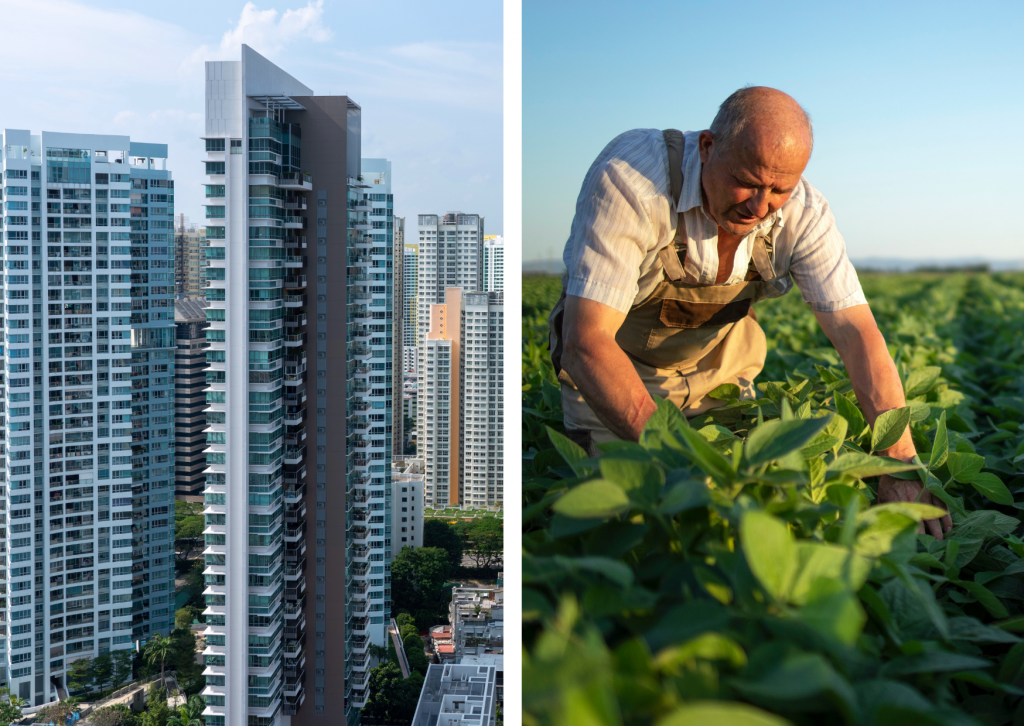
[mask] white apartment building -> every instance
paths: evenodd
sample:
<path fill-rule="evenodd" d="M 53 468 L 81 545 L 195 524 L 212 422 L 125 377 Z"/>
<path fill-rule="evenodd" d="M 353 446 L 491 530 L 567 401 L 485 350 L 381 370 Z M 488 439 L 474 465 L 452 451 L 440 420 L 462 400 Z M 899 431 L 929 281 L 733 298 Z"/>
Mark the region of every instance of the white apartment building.
<path fill-rule="evenodd" d="M 419 244 L 414 242 L 404 244 L 403 255 L 403 307 L 405 315 L 403 330 L 403 346 L 405 351 L 415 350 L 417 343 L 417 297 Z"/>
<path fill-rule="evenodd" d="M 361 172 L 360 107 L 346 96 L 320 96 L 243 44 L 240 61 L 206 63 L 206 142 L 208 266 L 208 438 L 206 500 L 205 722 L 209 726 L 263 726 L 356 723 L 367 694 L 368 646 L 383 642 L 389 587 L 391 441 L 391 206 L 385 162 Z"/>
<path fill-rule="evenodd" d="M 417 346 L 420 350 L 418 364 L 423 362 L 423 352 L 430 323 L 430 306 L 444 303 L 447 288 L 458 288 L 465 291 L 477 291 L 483 289 L 482 265 L 483 255 L 484 218 L 480 215 L 449 212 L 443 215 L 418 215 L 418 242 L 416 304 L 417 308 Z M 422 399 L 418 408 L 417 430 L 418 438 L 422 441 L 425 410 Z M 418 371 L 420 395 L 424 395 L 422 374 Z"/>
<path fill-rule="evenodd" d="M 459 447 L 460 505 L 469 508 L 500 508 L 503 501 L 503 444 L 504 424 L 503 391 L 503 353 L 504 329 L 502 292 L 464 292 L 460 301 L 460 340 Z"/>
<path fill-rule="evenodd" d="M 504 275 L 504 251 L 503 236 L 488 235 L 484 237 L 483 260 L 483 291 L 503 291 Z"/>
<path fill-rule="evenodd" d="M 7 593 L 4 638 L 0 643 L 0 683 L 35 706 L 57 699 L 72 661 L 133 647 L 133 640 L 169 633 L 173 620 L 174 346 L 173 181 L 166 167 L 167 145 L 137 143 L 124 136 L 6 130 L 2 140 L 3 257 L 6 270 L 0 301 L 6 352 L 0 383 L 0 440 L 0 493 L 10 520 L 0 536 L 10 567 L 0 571 L 0 584 Z"/>
<path fill-rule="evenodd" d="M 392 504 L 391 517 L 393 536 L 391 560 L 406 546 L 415 547 L 423 547 L 423 498 L 424 464 L 422 458 L 412 457 L 394 458 L 392 465 Z"/>
<path fill-rule="evenodd" d="M 459 314 L 462 291 L 458 288 L 450 288 L 446 291 L 447 303 L 430 305 L 429 314 L 429 331 L 426 337 L 423 356 L 417 377 L 419 398 L 417 414 L 422 423 L 417 436 L 417 456 L 424 460 L 424 505 L 433 509 L 459 505 L 460 379 L 459 370 L 460 361 Z"/>

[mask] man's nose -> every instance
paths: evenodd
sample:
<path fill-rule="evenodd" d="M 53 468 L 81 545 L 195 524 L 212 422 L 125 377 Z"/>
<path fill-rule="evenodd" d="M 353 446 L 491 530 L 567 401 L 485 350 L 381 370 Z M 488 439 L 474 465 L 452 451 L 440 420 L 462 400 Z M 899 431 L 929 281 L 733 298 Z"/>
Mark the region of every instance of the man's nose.
<path fill-rule="evenodd" d="M 748 209 L 751 214 L 759 218 L 763 218 L 769 214 L 770 210 L 770 193 L 768 189 L 761 188 L 756 190 L 752 196 L 748 201 Z"/>

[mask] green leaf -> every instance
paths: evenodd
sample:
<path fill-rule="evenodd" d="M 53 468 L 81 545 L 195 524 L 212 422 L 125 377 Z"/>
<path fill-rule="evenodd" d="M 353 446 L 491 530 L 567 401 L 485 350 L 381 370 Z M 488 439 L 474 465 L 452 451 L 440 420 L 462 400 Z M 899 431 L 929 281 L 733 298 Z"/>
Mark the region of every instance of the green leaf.
<path fill-rule="evenodd" d="M 677 673 L 681 665 L 698 658 L 705 660 L 722 660 L 730 662 L 734 667 L 741 667 L 747 663 L 747 657 L 744 651 L 734 640 L 714 632 L 708 632 L 700 635 L 682 644 L 671 646 L 659 652 L 653 660 L 653 664 L 656 669 L 668 672 Z"/>
<path fill-rule="evenodd" d="M 625 490 L 631 502 L 641 507 L 649 507 L 654 505 L 664 485 L 664 474 L 661 468 L 650 462 L 644 462 L 622 458 L 609 454 L 598 459 L 602 479 L 616 483 Z"/>
<path fill-rule="evenodd" d="M 917 502 L 892 502 L 872 507 L 858 516 L 858 521 L 872 522 L 884 513 L 890 512 L 900 514 L 909 518 L 916 522 L 937 518 L 945 516 L 946 512 L 939 508 Z"/>
<path fill-rule="evenodd" d="M 961 483 L 970 484 L 977 475 L 981 472 L 985 461 L 983 457 L 976 454 L 957 452 L 949 452 L 946 464 L 953 479 Z"/>
<path fill-rule="evenodd" d="M 858 439 L 867 427 L 866 421 L 858 406 L 847 396 L 837 391 L 834 396 L 838 413 L 846 419 L 855 439 Z"/>
<path fill-rule="evenodd" d="M 754 681 L 735 679 L 731 686 L 747 699 L 757 701 L 775 709 L 800 710 L 799 703 L 825 696 L 838 711 L 835 721 L 853 723 L 856 710 L 855 701 L 856 697 L 849 683 L 838 674 L 827 660 L 819 654 L 795 653 Z"/>
<path fill-rule="evenodd" d="M 758 511 L 748 511 L 741 520 L 740 533 L 743 551 L 751 570 L 768 593 L 778 600 L 783 602 L 787 599 L 799 565 L 797 546 L 792 535 L 784 522 L 764 512 Z"/>
<path fill-rule="evenodd" d="M 588 458 L 587 452 L 581 447 L 562 434 L 546 426 L 549 438 L 557 451 L 578 476 L 585 476 L 587 472 L 581 463 Z"/>
<path fill-rule="evenodd" d="M 876 418 L 872 435 L 872 451 L 878 451 L 885 450 L 896 444 L 902 437 L 910 422 L 910 407 L 904 407 L 887 411 L 881 414 Z"/>
<path fill-rule="evenodd" d="M 633 584 L 634 576 L 632 569 L 623 562 L 605 557 L 566 557 L 555 555 L 552 560 L 568 570 L 580 569 L 599 573 L 624 588 L 628 588 Z"/>
<path fill-rule="evenodd" d="M 851 646 L 855 643 L 861 632 L 866 620 L 866 616 L 855 593 L 838 580 L 819 578 L 812 584 L 804 605 L 796 612 L 796 616 L 803 622 L 824 635 Z"/>
<path fill-rule="evenodd" d="M 672 516 L 680 512 L 707 506 L 712 500 L 706 485 L 702 481 L 688 480 L 683 480 L 672 486 L 658 504 L 655 511 L 659 514 Z"/>
<path fill-rule="evenodd" d="M 563 495 L 552 505 L 552 509 L 562 515 L 575 518 L 608 518 L 626 511 L 629 507 L 629 500 L 625 491 L 614 483 L 600 479 L 583 483 L 571 489 Z"/>
<path fill-rule="evenodd" d="M 1003 482 L 995 475 L 987 472 L 983 472 L 975 475 L 970 483 L 975 489 L 987 498 L 998 504 L 1007 505 L 1011 505 L 1015 502 L 1013 496 Z"/>
<path fill-rule="evenodd" d="M 839 443 L 832 449 L 834 454 L 837 454 L 847 436 L 849 424 L 847 420 L 841 415 L 837 414 L 831 418 L 829 425 L 826 428 L 824 433 L 837 439 Z"/>
<path fill-rule="evenodd" d="M 831 422 L 828 417 L 813 419 L 792 419 L 787 421 L 775 420 L 767 422 L 751 431 L 744 445 L 744 457 L 749 468 L 757 467 L 805 447 L 809 443 Z"/>
<path fill-rule="evenodd" d="M 656 726 L 740 726 L 790 726 L 790 721 L 743 703 L 722 701 L 690 701 L 656 722 Z"/>
<path fill-rule="evenodd" d="M 877 476 L 897 472 L 908 471 L 918 468 L 917 464 L 903 462 L 889 457 L 875 456 L 858 452 L 850 452 L 842 455 L 830 464 L 828 468 L 829 474 L 837 476 L 846 475 L 862 478 Z"/>
<path fill-rule="evenodd" d="M 522 588 L 522 616 L 524 621 L 536 621 L 552 616 L 554 611 L 551 605 L 546 597 L 532 588 Z"/>
<path fill-rule="evenodd" d="M 1009 616 L 1009 612 L 1003 603 L 990 590 L 975 582 L 965 581 L 957 581 L 956 584 L 963 588 L 973 595 L 984 608 L 995 618 L 1005 618 Z"/>
<path fill-rule="evenodd" d="M 941 373 L 941 368 L 934 366 L 929 366 L 914 370 L 906 379 L 905 388 L 905 397 L 910 398 L 923 395 L 932 389 L 935 385 Z"/>
<path fill-rule="evenodd" d="M 937 426 L 929 463 L 929 469 L 934 470 L 945 464 L 949 452 L 947 428 L 946 425 L 946 412 L 942 410 Z"/>
<path fill-rule="evenodd" d="M 871 560 L 842 546 L 824 542 L 797 541 L 795 545 L 797 552 L 797 571 L 788 592 L 788 600 L 797 604 L 803 604 L 809 597 L 813 586 L 818 579 L 830 580 L 844 583 L 851 591 L 857 591 L 864 584 L 873 564 Z"/>
<path fill-rule="evenodd" d="M 971 656 L 957 653 L 941 652 L 930 652 L 898 657 L 882 666 L 880 676 L 893 678 L 921 673 L 950 672 L 987 668 L 992 666 L 991 662 Z"/>
<path fill-rule="evenodd" d="M 910 420 L 912 423 L 916 423 L 927 420 L 931 416 L 932 410 L 930 405 L 924 402 L 918 401 L 908 401 L 907 405 L 910 409 L 911 413 Z"/>
<path fill-rule="evenodd" d="M 741 390 L 739 386 L 735 384 L 728 383 L 718 386 L 707 394 L 710 398 L 726 401 L 739 399 L 741 395 Z"/>

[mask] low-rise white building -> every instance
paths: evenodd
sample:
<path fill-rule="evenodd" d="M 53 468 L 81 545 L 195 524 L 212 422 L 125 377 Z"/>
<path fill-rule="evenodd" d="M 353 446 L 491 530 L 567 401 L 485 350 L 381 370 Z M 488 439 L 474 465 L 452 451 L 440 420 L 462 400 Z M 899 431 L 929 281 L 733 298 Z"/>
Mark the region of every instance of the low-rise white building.
<path fill-rule="evenodd" d="M 423 497 L 424 463 L 422 458 L 394 458 L 392 465 L 392 505 L 391 514 L 392 536 L 391 561 L 406 546 L 423 547 Z"/>
<path fill-rule="evenodd" d="M 496 722 L 496 711 L 499 667 L 492 665 L 477 665 L 431 664 L 429 668 L 411 726 L 493 726 Z"/>

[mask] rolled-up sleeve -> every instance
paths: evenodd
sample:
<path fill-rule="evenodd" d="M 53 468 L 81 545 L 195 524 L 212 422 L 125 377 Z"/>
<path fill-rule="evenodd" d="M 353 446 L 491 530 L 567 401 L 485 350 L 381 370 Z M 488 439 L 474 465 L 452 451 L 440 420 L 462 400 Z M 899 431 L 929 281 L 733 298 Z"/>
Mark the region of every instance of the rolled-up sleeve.
<path fill-rule="evenodd" d="M 833 312 L 857 305 L 867 303 L 856 272 L 847 255 L 845 241 L 836 227 L 834 216 L 827 203 L 821 198 L 821 205 L 811 223 L 796 242 L 790 264 L 790 273 L 800 289 L 803 298 L 813 310 L 820 312 Z"/>
<path fill-rule="evenodd" d="M 613 142 L 592 166 L 585 179 L 577 202 L 576 211 L 563 257 L 567 272 L 567 294 L 600 302 L 624 313 L 628 312 L 637 294 L 642 263 L 650 250 L 656 245 L 666 221 L 651 219 L 651 197 L 664 185 L 667 172 L 663 149 L 660 155 L 650 154 L 650 137 L 631 138 L 625 134 Z M 643 159 L 644 165 L 637 165 L 636 159 Z"/>

